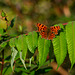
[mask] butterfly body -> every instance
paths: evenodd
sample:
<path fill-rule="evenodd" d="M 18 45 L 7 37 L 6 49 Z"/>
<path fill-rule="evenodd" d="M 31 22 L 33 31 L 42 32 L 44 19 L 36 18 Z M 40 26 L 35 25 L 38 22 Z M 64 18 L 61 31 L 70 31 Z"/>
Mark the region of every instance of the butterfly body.
<path fill-rule="evenodd" d="M 42 36 L 42 38 L 48 39 L 48 37 L 50 33 L 51 32 L 49 28 L 48 28 L 44 30 L 39 31 L 41 32 L 40 33 Z"/>
<path fill-rule="evenodd" d="M 58 30 L 60 30 L 60 27 L 58 26 L 52 26 L 49 28 L 46 26 L 42 24 L 38 23 L 37 22 L 38 32 L 40 32 L 40 34 L 42 37 L 43 38 L 51 40 L 53 40 L 53 38 L 56 37 L 54 36 L 58 34 Z"/>

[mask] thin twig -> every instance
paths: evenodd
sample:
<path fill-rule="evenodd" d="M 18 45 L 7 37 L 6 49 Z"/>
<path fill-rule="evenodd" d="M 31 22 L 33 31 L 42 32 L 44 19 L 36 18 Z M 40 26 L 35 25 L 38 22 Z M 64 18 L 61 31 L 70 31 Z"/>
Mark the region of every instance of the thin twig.
<path fill-rule="evenodd" d="M 2 64 L 1 71 L 1 75 L 2 75 L 4 63 L 4 50 L 2 50 Z"/>

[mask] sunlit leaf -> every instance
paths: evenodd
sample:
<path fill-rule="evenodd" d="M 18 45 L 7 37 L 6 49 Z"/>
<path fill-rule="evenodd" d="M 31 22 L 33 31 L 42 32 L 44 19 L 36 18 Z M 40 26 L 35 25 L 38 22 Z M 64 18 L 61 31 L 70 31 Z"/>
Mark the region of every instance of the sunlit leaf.
<path fill-rule="evenodd" d="M 38 40 L 38 45 L 39 57 L 39 66 L 42 66 L 45 62 L 49 51 L 50 43 L 52 41 L 47 40 L 43 38 L 41 38 L 41 35 Z"/>
<path fill-rule="evenodd" d="M 31 53 L 34 53 L 34 51 L 37 46 L 38 41 L 37 37 L 38 37 L 36 32 L 34 31 L 35 32 L 31 32 L 27 35 L 26 40 L 28 47 Z"/>
<path fill-rule="evenodd" d="M 15 58 L 18 52 L 13 46 L 11 50 L 12 52 L 11 58 L 12 56 L 11 61 L 11 67 L 13 71 L 13 66 Z"/>
<path fill-rule="evenodd" d="M 58 64 L 58 68 L 63 62 L 65 58 L 67 53 L 67 42 L 66 42 L 66 35 L 65 34 L 66 34 L 65 31 L 61 31 L 59 35 L 56 36 L 56 38 L 53 39 L 52 43 L 53 42 L 53 47 L 54 47 L 54 54 L 55 54 L 56 60 Z M 62 25 L 61 26 L 63 28 Z M 59 36 L 59 35 L 61 35 Z"/>
<path fill-rule="evenodd" d="M 9 42 L 10 47 L 15 47 L 15 41 L 16 39 L 15 38 L 11 38 Z"/>
<path fill-rule="evenodd" d="M 75 62 L 75 21 L 73 22 L 69 22 L 66 26 L 66 37 L 68 46 L 68 50 L 69 56 L 71 63 L 71 70 Z"/>

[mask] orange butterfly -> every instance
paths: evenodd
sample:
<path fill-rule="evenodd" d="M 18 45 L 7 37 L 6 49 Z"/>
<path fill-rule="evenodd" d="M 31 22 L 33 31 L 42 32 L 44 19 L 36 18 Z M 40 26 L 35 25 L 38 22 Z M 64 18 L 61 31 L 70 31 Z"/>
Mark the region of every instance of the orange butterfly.
<path fill-rule="evenodd" d="M 38 32 L 40 32 L 40 34 L 42 37 L 43 38 L 51 40 L 53 40 L 53 38 L 56 37 L 54 36 L 58 34 L 58 30 L 60 30 L 60 26 L 52 26 L 49 28 L 46 26 L 42 24 L 38 23 L 37 22 Z"/>

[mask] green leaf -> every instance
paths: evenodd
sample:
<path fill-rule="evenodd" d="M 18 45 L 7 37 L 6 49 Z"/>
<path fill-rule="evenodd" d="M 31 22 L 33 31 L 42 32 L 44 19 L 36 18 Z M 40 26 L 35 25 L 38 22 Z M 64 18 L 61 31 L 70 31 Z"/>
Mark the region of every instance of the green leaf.
<path fill-rule="evenodd" d="M 27 74 L 31 72 L 30 71 L 28 68 L 27 71 L 24 67 L 20 66 L 17 66 L 14 71 L 18 72 L 22 72 L 20 71 L 27 73 Z"/>
<path fill-rule="evenodd" d="M 2 17 L 6 17 L 6 15 L 4 11 L 2 9 L 1 15 Z"/>
<path fill-rule="evenodd" d="M 23 41 L 23 36 L 21 34 L 16 41 L 15 43 L 18 50 L 18 51 L 22 51 L 23 48 L 22 47 L 24 46 Z"/>
<path fill-rule="evenodd" d="M 31 53 L 34 53 L 34 51 L 37 46 L 38 41 L 37 37 L 38 37 L 36 32 L 34 31 L 32 32 L 31 32 L 27 35 L 26 40 L 28 46 L 28 50 L 29 49 Z"/>
<path fill-rule="evenodd" d="M 6 66 L 3 70 L 2 75 L 11 75 L 12 74 L 12 70 L 10 65 L 8 66 Z"/>
<path fill-rule="evenodd" d="M 7 44 L 7 42 L 2 42 L 0 45 L 0 53 L 1 53 L 3 49 L 4 49 Z"/>
<path fill-rule="evenodd" d="M 3 30 L 4 29 L 0 28 L 0 34 L 3 34 Z"/>
<path fill-rule="evenodd" d="M 23 51 L 23 55 L 26 56 L 27 50 L 27 46 L 26 39 L 26 35 L 20 35 L 16 41 L 15 43 L 18 50 L 19 51 Z"/>
<path fill-rule="evenodd" d="M 22 50 L 22 56 L 24 60 L 25 60 L 25 59 L 27 52 L 27 46 L 26 39 L 26 35 L 24 33 L 23 38 L 23 43 L 22 47 L 23 45 Z"/>
<path fill-rule="evenodd" d="M 22 71 L 22 75 L 29 75 L 27 73 L 23 72 Z"/>
<path fill-rule="evenodd" d="M 39 67 L 42 66 L 45 62 L 49 51 L 50 43 L 52 41 L 47 40 L 43 38 L 42 39 L 40 35 L 38 41 L 38 45 L 39 57 Z"/>
<path fill-rule="evenodd" d="M 35 75 L 35 71 L 32 71 L 32 73 L 31 71 L 29 75 Z"/>
<path fill-rule="evenodd" d="M 46 67 L 45 72 L 48 72 L 52 70 L 52 67 L 48 68 L 47 69 Z"/>
<path fill-rule="evenodd" d="M 55 36 L 57 37 L 53 39 L 53 41 L 54 53 L 56 58 L 57 64 L 58 62 L 58 67 L 57 68 L 62 64 L 66 56 L 67 52 L 67 48 L 66 39 L 65 32 L 60 32 L 60 36 Z"/>
<path fill-rule="evenodd" d="M 0 45 L 0 47 L 4 47 L 3 48 L 7 45 L 7 42 L 2 42 Z"/>
<path fill-rule="evenodd" d="M 18 52 L 13 46 L 11 50 L 12 52 L 11 58 L 12 56 L 11 61 L 11 67 L 13 71 L 13 64 L 16 56 Z"/>
<path fill-rule="evenodd" d="M 15 42 L 16 38 L 11 38 L 9 42 L 10 47 L 15 47 Z"/>
<path fill-rule="evenodd" d="M 75 21 L 72 22 L 69 22 L 66 26 L 66 37 L 68 46 L 68 50 L 69 56 L 71 63 L 71 70 L 75 62 Z"/>
<path fill-rule="evenodd" d="M 20 56 L 20 58 L 22 62 L 23 63 L 25 68 L 26 68 L 24 62 L 26 57 L 27 51 L 27 46 L 26 39 L 26 35 L 24 34 L 25 35 L 20 35 L 16 41 L 15 43 L 17 48 L 19 52 L 22 52 L 22 56 Z M 20 55 L 21 55 L 21 54 L 20 53 Z"/>

